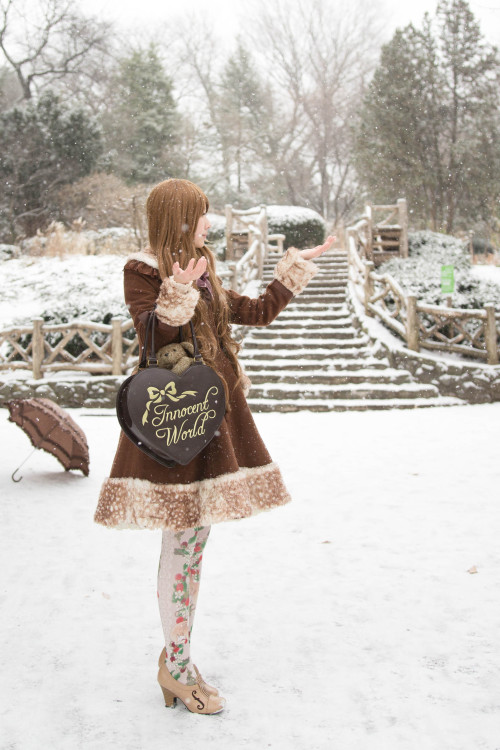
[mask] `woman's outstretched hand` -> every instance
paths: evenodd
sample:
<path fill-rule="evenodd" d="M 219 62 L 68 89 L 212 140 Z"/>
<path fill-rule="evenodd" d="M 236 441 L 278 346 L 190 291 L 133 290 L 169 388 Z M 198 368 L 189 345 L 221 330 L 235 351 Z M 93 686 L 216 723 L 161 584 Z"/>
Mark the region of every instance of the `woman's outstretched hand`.
<path fill-rule="evenodd" d="M 194 262 L 194 258 L 190 260 L 185 270 L 182 270 L 178 262 L 173 263 L 173 273 L 174 281 L 187 284 L 194 280 L 198 279 L 205 271 L 207 267 L 207 261 L 205 257 L 200 257 L 197 262 L 195 267 Z"/>
<path fill-rule="evenodd" d="M 334 236 L 328 236 L 328 237 L 324 244 L 315 247 L 311 249 L 300 250 L 298 254 L 306 260 L 310 260 L 319 256 L 328 251 L 333 245 L 335 241 L 336 237 Z"/>

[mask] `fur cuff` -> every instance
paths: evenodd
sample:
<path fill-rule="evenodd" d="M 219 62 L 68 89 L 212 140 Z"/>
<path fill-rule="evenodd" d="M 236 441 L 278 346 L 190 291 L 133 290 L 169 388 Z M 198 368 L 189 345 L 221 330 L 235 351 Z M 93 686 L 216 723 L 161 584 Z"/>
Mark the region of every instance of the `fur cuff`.
<path fill-rule="evenodd" d="M 312 261 L 303 259 L 298 253 L 297 248 L 290 247 L 274 268 L 273 276 L 292 292 L 294 296 L 299 295 L 307 285 L 311 279 L 315 276 L 319 269 Z"/>
<path fill-rule="evenodd" d="M 171 326 L 179 326 L 184 325 L 190 321 L 193 315 L 200 295 L 198 289 L 190 284 L 183 284 L 174 281 L 173 276 L 163 279 L 157 301 L 156 313 L 160 321 Z"/>

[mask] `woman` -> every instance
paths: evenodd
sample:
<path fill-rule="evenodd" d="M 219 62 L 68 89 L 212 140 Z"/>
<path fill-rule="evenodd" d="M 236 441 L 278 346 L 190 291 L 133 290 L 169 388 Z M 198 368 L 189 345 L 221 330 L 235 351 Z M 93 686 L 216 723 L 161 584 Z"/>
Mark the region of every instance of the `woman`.
<path fill-rule="evenodd" d="M 216 436 L 187 466 L 164 467 L 138 449 L 122 432 L 110 475 L 103 483 L 94 520 L 108 527 L 162 529 L 162 544 L 158 576 L 158 599 L 166 646 L 160 655 L 158 679 L 168 706 L 173 706 L 179 697 L 191 712 L 209 714 L 221 711 L 225 703 L 216 689 L 206 684 L 190 658 L 190 643 L 201 571 L 202 555 L 212 523 L 241 518 L 287 503 L 290 499 L 279 469 L 271 458 L 257 430 L 244 395 L 250 384 L 236 359 L 240 345 L 232 339 L 230 324 L 267 326 L 318 271 L 311 259 L 330 249 L 334 238 L 312 250 L 289 249 L 274 268 L 274 279 L 259 298 L 253 299 L 223 288 L 216 273 L 215 258 L 205 243 L 210 224 L 207 217 L 208 201 L 202 190 L 188 180 L 168 179 L 155 187 L 147 199 L 149 248 L 128 257 L 124 270 L 124 292 L 142 350 L 148 313 L 156 306 L 155 348 L 177 341 L 181 325 L 185 340 L 190 340 L 189 320 L 193 322 L 203 360 L 222 377 L 226 398 L 226 413 Z"/>

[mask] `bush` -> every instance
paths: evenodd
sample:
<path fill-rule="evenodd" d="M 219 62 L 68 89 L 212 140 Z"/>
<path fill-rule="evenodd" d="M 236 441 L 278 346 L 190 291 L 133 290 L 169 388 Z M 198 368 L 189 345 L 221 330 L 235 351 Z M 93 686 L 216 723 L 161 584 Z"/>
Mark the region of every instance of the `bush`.
<path fill-rule="evenodd" d="M 491 243 L 487 239 L 478 237 L 474 237 L 472 240 L 472 245 L 474 254 L 494 254 L 495 249 Z"/>
<path fill-rule="evenodd" d="M 285 248 L 295 246 L 299 248 L 312 247 L 324 243 L 326 224 L 318 213 L 310 209 L 302 207 L 269 205 L 267 209 L 269 234 L 281 233 L 285 235 Z"/>
<path fill-rule="evenodd" d="M 465 309 L 479 309 L 490 303 L 500 308 L 500 286 L 493 282 L 478 278 L 474 273 L 467 242 L 460 241 L 454 237 L 428 231 L 409 233 L 409 258 L 394 258 L 381 264 L 378 271 L 392 275 L 408 293 L 413 293 L 424 303 L 444 305 L 444 296 L 441 292 L 441 265 L 453 265 L 455 270 L 455 291 L 452 296 L 453 307 Z"/>

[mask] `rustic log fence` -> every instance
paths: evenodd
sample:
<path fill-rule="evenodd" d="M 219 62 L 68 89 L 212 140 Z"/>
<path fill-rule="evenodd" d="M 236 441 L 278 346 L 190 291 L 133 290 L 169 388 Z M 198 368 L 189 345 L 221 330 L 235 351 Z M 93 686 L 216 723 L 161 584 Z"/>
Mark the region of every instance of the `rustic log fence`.
<path fill-rule="evenodd" d="M 77 371 L 98 374 L 120 375 L 125 373 L 135 366 L 138 360 L 138 339 L 133 333 L 133 321 L 115 317 L 109 325 L 88 321 L 75 320 L 70 323 L 50 325 L 45 324 L 42 318 L 35 318 L 31 325 L 7 329 L 0 331 L 0 370 L 26 369 L 32 371 L 33 378 L 42 379 L 45 373 L 59 371 Z M 73 355 L 72 350 L 78 349 L 78 353 Z"/>
<path fill-rule="evenodd" d="M 350 280 L 367 316 L 378 318 L 405 341 L 409 349 L 419 352 L 421 348 L 448 353 L 456 353 L 470 357 L 484 360 L 489 364 L 499 364 L 500 312 L 492 305 L 486 305 L 484 309 L 459 309 L 448 306 L 433 305 L 419 302 L 415 295 L 407 294 L 390 274 L 380 274 L 375 271 L 373 242 L 372 213 L 369 206 L 363 217 L 353 226 L 346 229 L 346 237 Z M 379 208 L 390 209 L 390 205 Z"/>
<path fill-rule="evenodd" d="M 11 370 L 31 370 L 34 379 L 42 379 L 46 373 L 62 371 L 74 371 L 117 376 L 129 373 L 138 363 L 139 344 L 133 328 L 132 320 L 114 317 L 109 324 L 80 320 L 59 324 L 46 324 L 42 318 L 35 318 L 30 325 L 9 328 L 0 331 L 0 371 Z M 229 270 L 220 270 L 219 277 L 228 279 L 231 288 L 241 293 L 251 280 L 262 279 L 264 260 L 269 249 L 276 247 L 268 243 L 273 240 L 279 243 L 277 249 L 283 251 L 284 235 L 268 235 L 265 206 L 261 206 L 255 222 L 255 209 L 237 212 L 249 219 L 244 232 L 249 247 L 239 260 L 232 260 L 227 263 Z"/>

